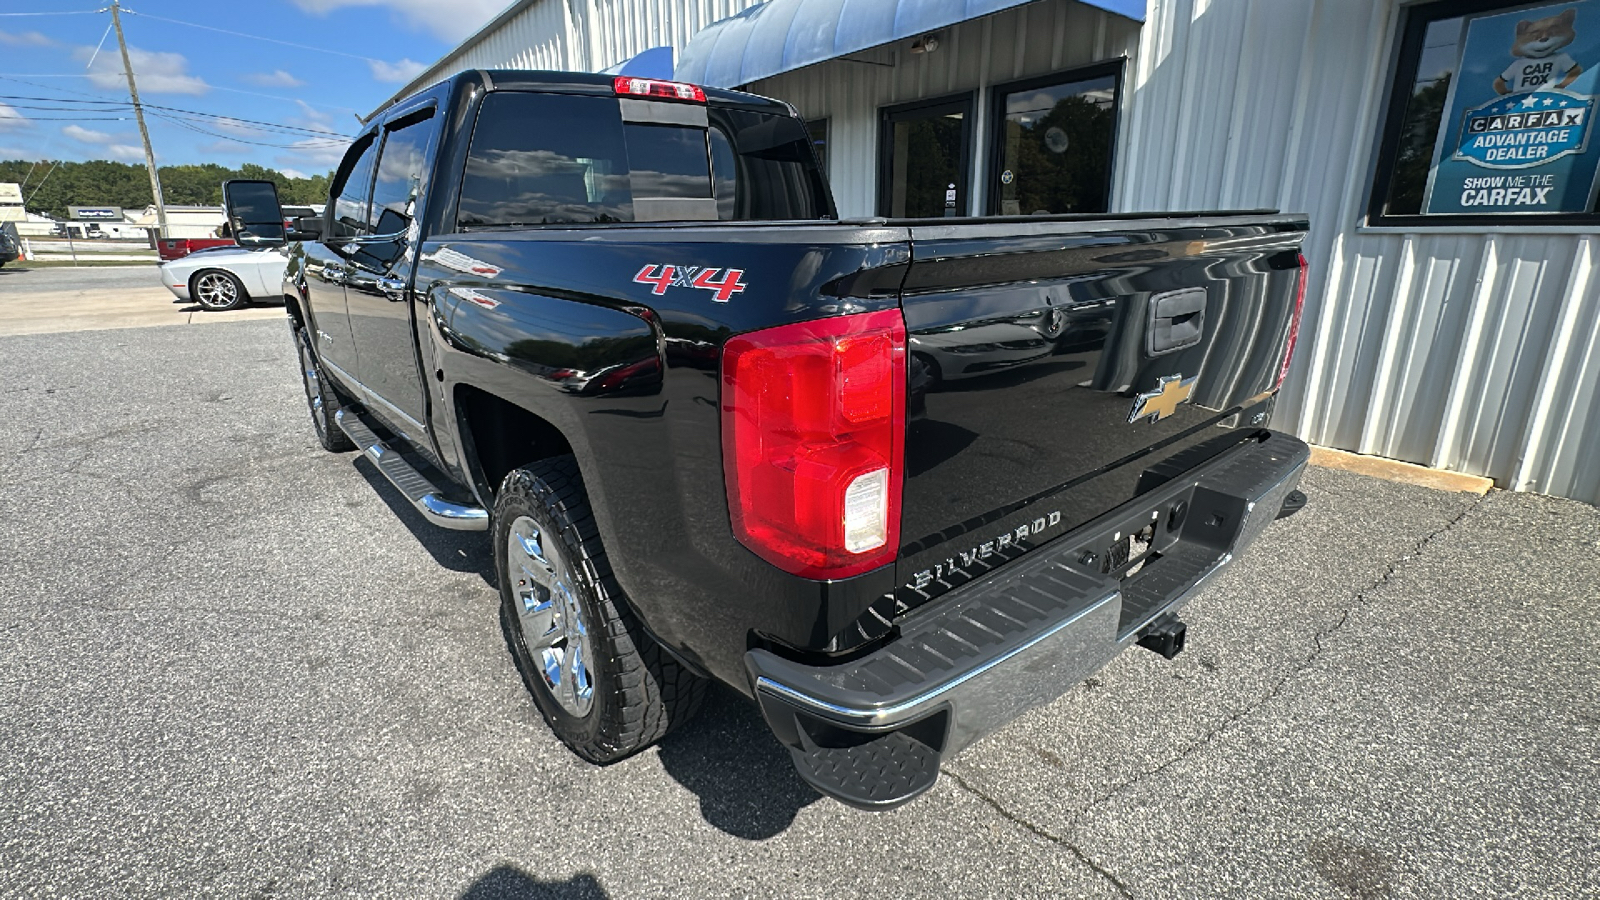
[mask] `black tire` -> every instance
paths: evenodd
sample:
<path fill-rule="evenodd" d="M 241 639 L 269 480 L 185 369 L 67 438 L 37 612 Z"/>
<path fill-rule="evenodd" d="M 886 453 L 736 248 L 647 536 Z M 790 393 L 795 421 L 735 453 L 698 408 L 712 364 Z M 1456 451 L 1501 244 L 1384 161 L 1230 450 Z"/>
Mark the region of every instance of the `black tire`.
<path fill-rule="evenodd" d="M 646 632 L 628 604 L 607 560 L 574 457 L 567 455 L 537 462 L 506 475 L 494 505 L 491 528 L 501 597 L 502 624 L 518 668 L 543 717 L 558 737 L 581 758 L 599 764 L 614 762 L 650 746 L 694 714 L 704 700 L 707 682 L 670 658 Z M 547 682 L 544 668 L 536 664 L 526 636 L 523 596 L 510 569 L 513 525 L 531 522 L 546 543 L 554 541 L 559 563 L 569 576 L 570 597 L 581 611 L 589 653 L 590 706 L 578 714 L 564 707 Z"/>
<path fill-rule="evenodd" d="M 308 334 L 303 327 L 294 327 L 293 332 L 303 385 L 315 433 L 322 447 L 331 452 L 345 452 L 356 449 L 355 445 L 336 423 L 335 416 L 342 407 L 338 394 L 322 373 L 311 348 Z"/>
<path fill-rule="evenodd" d="M 250 298 L 242 283 L 234 274 L 220 269 L 207 269 L 198 271 L 191 276 L 189 285 L 191 298 L 205 310 L 217 312 L 233 310 L 249 304 Z"/>

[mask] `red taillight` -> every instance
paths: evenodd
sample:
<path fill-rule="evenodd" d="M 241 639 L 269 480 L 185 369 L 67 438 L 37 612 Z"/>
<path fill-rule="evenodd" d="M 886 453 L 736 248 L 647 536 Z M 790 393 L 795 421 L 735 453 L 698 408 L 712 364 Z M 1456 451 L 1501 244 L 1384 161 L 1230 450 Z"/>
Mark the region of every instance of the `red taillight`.
<path fill-rule="evenodd" d="M 1308 266 L 1306 259 L 1302 253 L 1298 258 L 1299 265 L 1295 304 L 1283 359 L 1273 390 L 1278 390 L 1288 375 L 1296 346 L 1300 327 L 1307 284 Z"/>
<path fill-rule="evenodd" d="M 723 351 L 722 424 L 725 480 L 734 535 L 750 550 L 785 571 L 813 579 L 847 578 L 893 561 L 898 553 L 906 382 L 906 334 L 900 311 L 889 310 L 797 323 L 730 338 Z"/>
<path fill-rule="evenodd" d="M 614 80 L 614 91 L 617 95 L 639 97 L 654 99 L 666 99 L 706 103 L 706 97 L 702 88 L 695 85 L 677 82 L 626 76 L 617 76 Z"/>

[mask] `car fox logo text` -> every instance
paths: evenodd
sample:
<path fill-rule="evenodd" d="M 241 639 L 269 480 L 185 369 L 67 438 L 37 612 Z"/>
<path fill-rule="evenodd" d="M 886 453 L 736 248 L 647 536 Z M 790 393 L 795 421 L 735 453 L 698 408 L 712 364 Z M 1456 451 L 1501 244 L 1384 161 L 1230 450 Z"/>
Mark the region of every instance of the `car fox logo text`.
<path fill-rule="evenodd" d="M 652 293 L 658 296 L 665 294 L 669 287 L 689 287 L 713 292 L 713 301 L 728 303 L 733 294 L 743 292 L 746 286 L 742 281 L 743 270 L 656 264 L 651 264 L 643 267 L 633 278 L 634 282 L 652 285 Z"/>

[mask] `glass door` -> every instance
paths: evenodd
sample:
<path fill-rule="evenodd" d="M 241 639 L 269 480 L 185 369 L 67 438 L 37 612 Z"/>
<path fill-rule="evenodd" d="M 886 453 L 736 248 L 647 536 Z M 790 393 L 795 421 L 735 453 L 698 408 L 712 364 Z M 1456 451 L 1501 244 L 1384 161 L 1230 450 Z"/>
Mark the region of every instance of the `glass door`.
<path fill-rule="evenodd" d="M 997 87 L 994 94 L 993 159 L 989 200 L 990 214 L 1011 215 L 1104 213 L 1109 207 L 1120 85 L 1120 61 Z"/>
<path fill-rule="evenodd" d="M 968 215 L 969 148 L 971 143 L 972 99 L 968 96 L 912 103 L 883 109 L 880 143 L 879 214 L 890 217 L 936 217 Z"/>

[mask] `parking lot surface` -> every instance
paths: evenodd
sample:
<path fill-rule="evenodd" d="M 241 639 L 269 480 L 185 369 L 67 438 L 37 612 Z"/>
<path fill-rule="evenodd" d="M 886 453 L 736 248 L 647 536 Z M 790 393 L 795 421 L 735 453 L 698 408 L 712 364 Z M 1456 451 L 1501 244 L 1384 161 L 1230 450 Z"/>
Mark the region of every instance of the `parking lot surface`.
<path fill-rule="evenodd" d="M 554 739 L 537 715 L 504 646 L 483 536 L 430 530 L 363 460 L 324 453 L 315 443 L 282 322 L 230 321 L 207 328 L 140 328 L 0 337 L 0 572 L 0 894 L 25 896 L 810 897 L 1586 897 L 1600 892 L 1600 665 L 1600 511 L 1584 504 L 1520 494 L 1450 494 L 1319 469 L 1307 474 L 1308 510 L 1278 524 L 1186 610 L 1190 649 L 1172 662 L 1134 650 L 1082 686 L 954 759 L 931 794 L 889 814 L 864 814 L 819 798 L 801 782 L 751 706 L 719 690 L 699 718 L 656 748 L 604 769 L 582 763 Z"/>
<path fill-rule="evenodd" d="M 206 312 L 196 302 L 180 301 L 162 284 L 160 269 L 152 263 L 88 267 L 42 267 L 19 261 L 0 268 L 0 336 L 80 330 L 143 327 L 182 324 L 215 324 L 243 319 L 282 319 L 281 299 L 221 314 Z"/>

